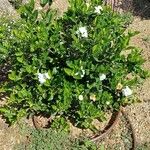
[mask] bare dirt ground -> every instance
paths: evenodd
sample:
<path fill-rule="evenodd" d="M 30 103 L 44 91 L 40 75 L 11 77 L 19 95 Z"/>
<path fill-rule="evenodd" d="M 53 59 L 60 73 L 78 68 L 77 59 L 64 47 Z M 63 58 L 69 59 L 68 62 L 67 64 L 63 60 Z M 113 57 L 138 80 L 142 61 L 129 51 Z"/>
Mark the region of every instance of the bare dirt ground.
<path fill-rule="evenodd" d="M 143 150 L 148 150 L 150 149 L 150 78 L 149 78 L 145 80 L 145 82 L 136 89 L 137 95 L 141 101 L 140 103 L 133 104 L 125 109 L 132 123 L 135 130 L 136 137 L 138 146 L 144 145 L 145 143 L 149 143 L 149 147 L 146 148 L 148 149 L 140 149 Z M 143 49 L 142 55 L 146 60 L 146 61 L 143 67 L 149 70 L 150 70 L 150 18 L 144 17 L 146 18 L 142 19 L 138 16 L 134 16 L 134 20 L 133 22 L 129 27 L 129 29 L 132 29 L 140 32 L 141 33 L 132 38 L 131 45 L 137 46 Z M 121 120 L 120 123 L 116 126 L 114 130 L 110 135 L 109 137 L 102 141 L 102 142 L 108 150 L 128 150 L 129 148 L 130 139 L 130 135 L 127 133 L 124 135 L 126 128 L 122 122 Z M 0 150 L 12 150 L 15 144 L 20 142 L 21 138 L 18 130 L 18 126 L 14 125 L 10 127 L 7 126 L 4 121 L 0 117 Z M 16 13 L 12 7 L 8 2 L 7 0 L 0 0 L 0 12 L 4 10 L 7 12 L 7 8 L 10 14 L 14 14 Z M 56 0 L 53 5 L 54 8 L 59 8 L 60 13 L 61 13 L 65 10 L 66 10 L 68 3 L 64 0 Z M 140 5 L 142 11 L 144 12 L 144 7 L 146 7 L 146 12 L 148 11 L 149 12 L 148 16 L 150 13 L 150 7 L 149 9 L 143 4 L 145 0 L 141 0 L 142 2 L 143 7 Z M 143 18 L 144 14 L 145 13 L 141 13 Z M 122 140 L 124 142 L 119 142 Z"/>
<path fill-rule="evenodd" d="M 133 123 L 134 128 L 135 128 L 137 140 L 139 144 L 144 144 L 145 142 L 149 142 L 150 144 L 150 78 L 148 78 L 137 90 L 137 94 L 139 98 L 142 102 L 140 103 L 134 104 L 131 106 L 127 107 L 127 109 L 126 109 Z M 143 50 L 142 54 L 146 61 L 143 67 L 148 70 L 150 70 L 150 20 L 141 20 L 140 18 L 136 17 L 134 20 L 134 21 L 129 28 L 140 32 L 140 34 L 132 38 L 131 45 L 135 45 L 143 49 Z"/>
<path fill-rule="evenodd" d="M 21 135 L 19 133 L 19 129 L 17 125 L 14 125 L 10 127 L 7 126 L 7 124 L 5 124 L 4 119 L 3 121 L 0 117 L 0 150 L 13 150 L 13 148 L 15 144 L 19 144 L 21 137 Z"/>

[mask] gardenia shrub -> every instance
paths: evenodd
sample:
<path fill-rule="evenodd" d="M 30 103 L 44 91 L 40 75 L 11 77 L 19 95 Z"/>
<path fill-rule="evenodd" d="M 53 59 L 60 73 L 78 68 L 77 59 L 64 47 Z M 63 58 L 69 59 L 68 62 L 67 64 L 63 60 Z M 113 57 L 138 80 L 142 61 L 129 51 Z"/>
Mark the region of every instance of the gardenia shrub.
<path fill-rule="evenodd" d="M 4 35 L 0 41 L 1 50 L 6 50 L 4 55 L 11 65 L 8 76 L 9 80 L 2 85 L 1 91 L 5 92 L 9 97 L 6 104 L 0 108 L 0 111 L 10 124 L 22 117 L 34 114 L 42 114 L 52 116 L 55 126 L 65 120 L 69 120 L 76 126 L 83 128 L 92 128 L 91 124 L 94 119 L 103 120 L 106 112 L 109 110 L 113 111 L 119 109 L 119 107 L 131 103 L 133 98 L 133 86 L 137 85 L 138 79 L 146 77 L 146 72 L 141 67 L 144 61 L 141 56 L 141 51 L 134 47 L 129 46 L 130 39 L 135 33 L 129 32 L 125 32 L 125 20 L 118 14 L 112 11 L 110 8 L 103 5 L 102 1 L 98 0 L 91 0 L 88 3 L 82 0 L 70 0 L 70 5 L 67 11 L 61 17 L 57 17 L 56 12 L 50 9 L 45 12 L 36 10 L 34 7 L 34 1 L 32 0 L 30 3 L 20 8 L 20 14 L 21 18 L 17 20 L 10 31 L 10 36 L 5 37 L 5 32 L 9 29 L 1 26 L 0 35 Z M 44 1 L 43 7 L 48 1 Z M 130 74 L 132 78 L 128 78 Z"/>

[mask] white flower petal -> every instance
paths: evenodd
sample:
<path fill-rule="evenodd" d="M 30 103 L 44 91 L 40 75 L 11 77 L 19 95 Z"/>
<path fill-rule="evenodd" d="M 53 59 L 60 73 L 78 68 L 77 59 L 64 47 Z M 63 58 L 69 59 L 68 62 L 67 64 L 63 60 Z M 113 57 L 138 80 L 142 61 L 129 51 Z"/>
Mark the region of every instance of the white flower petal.
<path fill-rule="evenodd" d="M 39 82 L 42 84 L 46 82 L 46 79 L 42 78 L 41 79 L 40 77 Z"/>
<path fill-rule="evenodd" d="M 79 100 L 83 101 L 81 100 L 83 100 L 83 95 L 79 95 Z"/>
<path fill-rule="evenodd" d="M 46 82 L 46 76 L 49 77 L 47 73 L 43 74 L 42 73 L 38 73 L 38 79 L 41 84 L 44 84 L 42 83 Z"/>
<path fill-rule="evenodd" d="M 44 77 L 44 74 L 38 73 L 38 78 L 40 83 L 42 84 L 46 81 Z"/>
<path fill-rule="evenodd" d="M 90 100 L 93 100 L 95 103 L 96 99 L 96 95 L 92 94 L 91 96 L 90 94 Z"/>
<path fill-rule="evenodd" d="M 76 31 L 77 34 L 81 33 L 81 37 L 86 37 L 87 38 L 88 37 L 88 33 L 86 27 L 81 27 L 77 30 L 79 31 Z"/>
<path fill-rule="evenodd" d="M 100 5 L 95 7 L 95 11 L 94 12 L 98 14 L 102 13 L 100 12 L 103 11 L 102 5 L 101 7 Z"/>
<path fill-rule="evenodd" d="M 106 105 L 110 105 L 110 102 L 108 101 L 106 101 Z"/>
<path fill-rule="evenodd" d="M 100 80 L 101 81 L 102 81 L 106 79 L 106 75 L 105 74 L 101 74 L 100 78 L 99 76 Z"/>
<path fill-rule="evenodd" d="M 122 88 L 122 94 L 127 97 L 128 96 L 132 95 L 133 92 L 132 91 L 127 85 L 123 90 Z"/>
<path fill-rule="evenodd" d="M 38 78 L 43 78 L 44 77 L 43 74 L 39 73 L 38 74 Z"/>

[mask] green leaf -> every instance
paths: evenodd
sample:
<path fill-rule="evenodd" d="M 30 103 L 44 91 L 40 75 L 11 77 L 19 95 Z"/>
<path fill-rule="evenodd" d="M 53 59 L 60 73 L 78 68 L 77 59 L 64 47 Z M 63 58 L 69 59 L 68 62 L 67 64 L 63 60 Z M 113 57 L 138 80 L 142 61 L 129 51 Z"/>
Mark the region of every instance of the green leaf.
<path fill-rule="evenodd" d="M 28 6 L 29 6 L 31 12 L 32 11 L 34 10 L 35 3 L 35 0 L 30 0 L 30 2 Z"/>
<path fill-rule="evenodd" d="M 16 116 L 16 111 L 15 110 L 10 108 L 6 106 L 7 107 L 0 107 L 0 113 L 4 113 L 2 114 L 7 118 L 5 119 L 9 122 L 7 123 L 13 124 L 16 120 L 17 119 Z"/>
<path fill-rule="evenodd" d="M 47 15 L 42 17 L 46 20 L 46 22 L 50 22 L 53 18 L 53 14 L 51 10 L 48 10 L 45 15 Z"/>
<path fill-rule="evenodd" d="M 52 0 L 49 0 L 49 5 L 53 4 L 52 3 Z"/>
<path fill-rule="evenodd" d="M 26 4 L 19 8 L 19 10 L 21 18 L 27 19 L 30 15 L 31 16 L 33 9 L 34 11 L 34 7 L 35 1 L 34 0 L 30 0 L 30 2 Z"/>
<path fill-rule="evenodd" d="M 41 0 L 40 3 L 40 4 L 43 8 L 49 1 L 50 0 Z"/>
<path fill-rule="evenodd" d="M 1 87 L 3 88 L 0 88 L 0 93 L 4 93 L 5 92 L 5 88 Z"/>
<path fill-rule="evenodd" d="M 130 37 L 132 37 L 139 34 L 141 32 L 137 31 L 133 31 L 135 32 L 130 32 L 128 33 Z"/>
<path fill-rule="evenodd" d="M 93 56 L 97 61 L 98 59 L 98 57 L 100 53 L 101 49 L 100 45 L 99 44 L 95 44 L 97 45 L 93 46 L 92 51 Z"/>
<path fill-rule="evenodd" d="M 20 52 L 16 52 L 15 55 L 18 56 L 22 56 L 23 54 L 23 52 L 21 50 Z"/>
<path fill-rule="evenodd" d="M 33 22 L 36 21 L 36 20 L 38 16 L 38 10 L 35 10 L 32 15 L 31 18 L 31 19 Z"/>
<path fill-rule="evenodd" d="M 7 49 L 0 44 L 0 53 L 6 54 L 8 52 Z"/>
<path fill-rule="evenodd" d="M 17 113 L 17 118 L 19 119 L 26 115 L 26 110 L 24 109 L 20 109 Z"/>
<path fill-rule="evenodd" d="M 68 109 L 71 103 L 71 95 L 72 95 L 70 86 L 69 81 L 68 83 L 65 79 L 64 82 L 64 91 L 63 94 L 64 100 L 63 104 L 64 102 L 63 106 L 64 104 L 64 109 Z"/>
<path fill-rule="evenodd" d="M 105 149 L 104 145 L 101 145 L 100 148 L 100 150 L 105 150 Z"/>
<path fill-rule="evenodd" d="M 31 73 L 33 68 L 31 65 L 27 65 L 26 67 L 26 71 L 29 73 Z"/>
<path fill-rule="evenodd" d="M 11 74 L 8 75 L 9 79 L 14 80 L 16 80 L 16 75 L 15 71 L 12 71 Z"/>
<path fill-rule="evenodd" d="M 72 61 L 66 61 L 67 66 L 73 69 L 75 66 Z"/>
<path fill-rule="evenodd" d="M 72 76 L 72 70 L 68 68 L 65 68 L 64 70 L 67 75 Z"/>
<path fill-rule="evenodd" d="M 23 63 L 23 57 L 17 57 L 18 62 Z"/>

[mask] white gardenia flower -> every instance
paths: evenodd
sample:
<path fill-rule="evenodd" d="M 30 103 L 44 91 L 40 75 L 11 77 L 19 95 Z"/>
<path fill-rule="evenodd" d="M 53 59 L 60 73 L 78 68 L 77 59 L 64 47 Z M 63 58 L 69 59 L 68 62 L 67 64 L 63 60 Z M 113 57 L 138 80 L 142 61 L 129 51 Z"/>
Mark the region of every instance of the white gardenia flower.
<path fill-rule="evenodd" d="M 90 100 L 94 101 L 95 103 L 96 99 L 96 95 L 92 94 L 91 96 L 90 94 Z"/>
<path fill-rule="evenodd" d="M 106 79 L 106 75 L 105 74 L 101 74 L 100 78 L 99 76 L 100 80 L 101 81 L 102 81 Z"/>
<path fill-rule="evenodd" d="M 132 91 L 127 85 L 123 90 L 122 88 L 122 94 L 127 97 L 128 96 L 132 95 L 133 92 Z"/>
<path fill-rule="evenodd" d="M 83 100 L 83 95 L 79 95 L 79 100 L 83 101 L 81 100 Z"/>
<path fill-rule="evenodd" d="M 106 101 L 106 105 L 110 105 L 110 102 L 108 101 Z"/>
<path fill-rule="evenodd" d="M 46 79 L 50 79 L 50 75 L 49 77 L 48 73 L 43 73 L 45 74 L 39 73 L 38 74 L 38 78 L 40 83 L 42 84 L 46 82 Z"/>
<path fill-rule="evenodd" d="M 95 11 L 94 12 L 98 14 L 102 13 L 100 12 L 103 11 L 102 5 L 101 7 L 100 5 L 95 7 Z"/>
<path fill-rule="evenodd" d="M 43 84 L 45 81 L 46 83 L 46 80 L 44 76 L 44 74 L 38 73 L 38 78 L 40 83 Z"/>
<path fill-rule="evenodd" d="M 88 37 L 88 33 L 86 27 L 80 27 L 76 33 L 78 34 L 81 33 L 81 37 L 83 37 L 87 38 Z"/>

